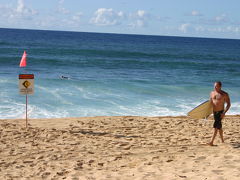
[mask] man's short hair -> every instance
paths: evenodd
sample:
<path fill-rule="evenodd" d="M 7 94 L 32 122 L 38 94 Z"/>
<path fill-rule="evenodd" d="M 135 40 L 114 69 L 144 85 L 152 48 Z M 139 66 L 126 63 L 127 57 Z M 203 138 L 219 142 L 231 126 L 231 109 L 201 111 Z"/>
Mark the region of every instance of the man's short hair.
<path fill-rule="evenodd" d="M 214 83 L 216 83 L 221 86 L 222 86 L 222 85 L 221 81 L 217 81 Z"/>

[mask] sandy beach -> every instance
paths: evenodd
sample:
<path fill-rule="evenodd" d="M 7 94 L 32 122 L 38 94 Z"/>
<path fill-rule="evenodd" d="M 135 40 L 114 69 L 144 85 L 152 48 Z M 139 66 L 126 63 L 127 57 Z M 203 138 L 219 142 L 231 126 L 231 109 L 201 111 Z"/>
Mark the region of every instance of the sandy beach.
<path fill-rule="evenodd" d="M 45 179 L 104 180 L 108 179 L 131 180 L 176 180 L 180 179 L 199 180 L 237 180 L 240 176 L 240 115 L 234 116 L 226 116 L 223 123 L 225 143 L 221 143 L 218 135 L 215 141 L 215 146 L 211 146 L 205 145 L 210 141 L 213 131 L 212 127 L 213 119 L 205 120 L 198 120 L 183 116 L 179 117 L 134 117 L 130 116 L 116 117 L 95 117 L 51 119 L 30 119 L 28 131 L 25 128 L 25 120 L 0 120 L 0 179 Z"/>

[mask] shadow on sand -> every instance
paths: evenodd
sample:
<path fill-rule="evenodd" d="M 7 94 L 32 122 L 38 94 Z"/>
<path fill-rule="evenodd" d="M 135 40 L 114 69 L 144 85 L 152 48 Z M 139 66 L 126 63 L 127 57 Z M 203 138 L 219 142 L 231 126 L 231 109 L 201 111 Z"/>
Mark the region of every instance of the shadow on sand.
<path fill-rule="evenodd" d="M 233 148 L 239 149 L 240 147 L 240 143 L 236 143 L 238 142 L 230 144 L 234 147 Z"/>
<path fill-rule="evenodd" d="M 87 134 L 95 136 L 103 136 L 108 134 L 110 133 L 100 132 L 95 132 L 91 131 L 87 130 L 89 131 L 83 130 L 79 130 L 77 131 L 70 131 L 70 133 L 75 134 L 79 133 L 83 134 Z"/>
<path fill-rule="evenodd" d="M 140 138 L 140 136 L 130 136 L 120 135 L 116 135 L 104 132 L 96 132 L 89 130 L 71 130 L 73 131 L 69 131 L 71 132 L 69 133 L 76 134 L 80 133 L 85 135 L 85 134 L 89 135 L 98 136 L 103 136 L 107 135 L 114 136 L 116 138 Z"/>

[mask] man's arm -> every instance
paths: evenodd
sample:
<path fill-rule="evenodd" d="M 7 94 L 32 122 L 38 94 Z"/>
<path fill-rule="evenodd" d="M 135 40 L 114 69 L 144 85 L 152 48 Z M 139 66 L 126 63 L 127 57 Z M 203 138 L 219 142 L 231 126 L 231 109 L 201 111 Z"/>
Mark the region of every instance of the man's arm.
<path fill-rule="evenodd" d="M 226 93 L 225 97 L 225 101 L 227 104 L 227 105 L 223 113 L 225 114 L 229 109 L 231 106 L 231 104 L 230 99 L 228 94 Z"/>
<path fill-rule="evenodd" d="M 230 98 L 229 97 L 228 93 L 226 93 L 225 96 L 225 101 L 227 104 L 227 105 L 224 111 L 221 116 L 222 116 L 222 119 L 224 117 L 226 113 L 229 109 L 231 106 Z"/>

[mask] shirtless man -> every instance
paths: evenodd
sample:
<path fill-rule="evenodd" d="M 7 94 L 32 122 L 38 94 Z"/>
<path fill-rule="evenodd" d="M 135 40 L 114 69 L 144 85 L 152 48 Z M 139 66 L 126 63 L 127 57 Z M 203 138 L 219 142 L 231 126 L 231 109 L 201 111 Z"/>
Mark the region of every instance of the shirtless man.
<path fill-rule="evenodd" d="M 218 131 L 219 131 L 220 136 L 222 143 L 224 142 L 223 135 L 222 125 L 221 121 L 224 117 L 226 113 L 229 109 L 231 105 L 230 100 L 228 93 L 227 93 L 222 90 L 221 91 L 222 83 L 219 81 L 214 83 L 214 92 L 213 90 L 210 94 L 210 100 L 213 106 L 213 110 L 214 118 L 215 121 L 213 125 L 214 131 L 212 139 L 209 145 L 213 146 L 213 143 Z M 225 103 L 227 104 L 226 109 L 225 107 Z"/>

